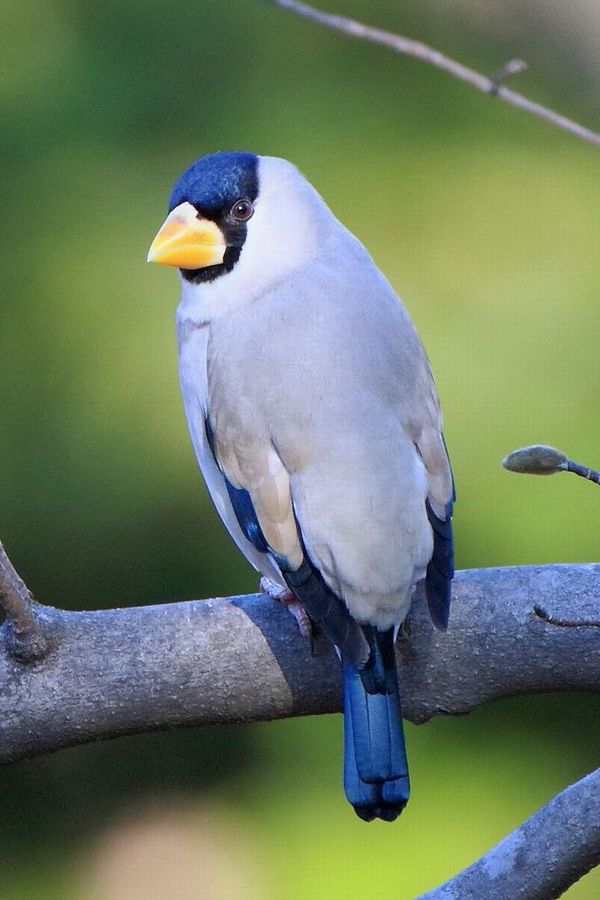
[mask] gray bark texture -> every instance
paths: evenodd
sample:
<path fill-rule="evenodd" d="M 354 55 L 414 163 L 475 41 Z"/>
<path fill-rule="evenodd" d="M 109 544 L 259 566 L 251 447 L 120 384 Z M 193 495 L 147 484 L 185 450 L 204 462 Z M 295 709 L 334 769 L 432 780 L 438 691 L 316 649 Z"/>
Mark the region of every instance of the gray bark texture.
<path fill-rule="evenodd" d="M 280 605 L 261 594 L 172 604 L 85 612 L 68 612 L 36 604 L 34 611 L 50 649 L 44 658 L 26 662 L 15 653 L 10 623 L 5 622 L 0 632 L 0 761 L 5 763 L 89 741 L 169 727 L 264 720 L 340 710 L 340 673 L 335 655 L 323 640 L 312 657 L 291 616 Z M 600 600 L 600 564 L 496 568 L 459 572 L 454 585 L 451 624 L 446 634 L 433 630 L 422 597 L 418 594 L 396 648 L 405 717 L 419 724 L 438 714 L 464 714 L 485 701 L 521 693 L 600 690 L 600 630 L 597 623 Z"/>

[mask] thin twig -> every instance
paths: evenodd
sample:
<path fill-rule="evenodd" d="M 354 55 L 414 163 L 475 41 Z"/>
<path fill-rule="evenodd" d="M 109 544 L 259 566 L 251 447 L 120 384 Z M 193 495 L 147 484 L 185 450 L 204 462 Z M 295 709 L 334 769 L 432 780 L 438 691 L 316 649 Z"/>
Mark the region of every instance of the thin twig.
<path fill-rule="evenodd" d="M 506 78 L 521 73 L 529 68 L 527 63 L 520 59 L 511 59 L 505 63 L 493 73 L 489 76 L 493 86 L 489 92 L 492 96 L 497 96 L 500 88 Z"/>
<path fill-rule="evenodd" d="M 578 619 L 558 617 L 554 616 L 538 604 L 534 604 L 534 613 L 541 619 L 551 625 L 564 628 L 572 628 L 591 627 L 600 628 L 600 619 Z"/>
<path fill-rule="evenodd" d="M 569 459 L 566 465 L 566 471 L 571 472 L 577 475 L 593 482 L 593 483 L 600 484 L 600 472 L 580 464 Z"/>
<path fill-rule="evenodd" d="M 267 0 L 267 2 L 347 35 L 385 46 L 398 53 L 415 58 L 443 70 L 488 95 L 497 97 L 505 102 L 540 118 L 566 131 L 587 142 L 600 146 L 600 134 L 593 131 L 502 85 L 498 81 L 464 65 L 422 42 L 377 28 L 368 26 L 351 18 L 325 12 L 297 0 Z"/>
<path fill-rule="evenodd" d="M 47 644 L 39 623 L 35 616 L 34 607 L 35 602 L 30 592 L 14 568 L 1 541 L 0 543 L 0 605 L 4 610 L 10 625 L 11 647 L 13 654 L 24 660 L 37 659 L 44 655 L 47 650 Z"/>

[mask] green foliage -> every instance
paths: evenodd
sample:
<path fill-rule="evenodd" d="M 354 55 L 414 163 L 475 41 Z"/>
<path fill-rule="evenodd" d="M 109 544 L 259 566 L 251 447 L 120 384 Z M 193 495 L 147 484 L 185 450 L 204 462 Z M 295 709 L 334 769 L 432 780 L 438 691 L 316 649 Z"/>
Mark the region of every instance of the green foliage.
<path fill-rule="evenodd" d="M 458 491 L 456 519 L 460 567 L 597 559 L 600 515 L 597 492 L 578 479 L 521 479 L 503 472 L 499 460 L 514 447 L 547 440 L 583 463 L 598 467 L 597 359 L 600 204 L 597 151 L 419 64 L 325 32 L 257 2 L 200 0 L 196 3 L 57 1 L 45 6 L 11 0 L 4 5 L 0 70 L 4 237 L 2 242 L 3 326 L 0 332 L 0 535 L 39 600 L 77 608 L 253 591 L 257 582 L 218 524 L 196 470 L 179 401 L 172 320 L 178 291 L 174 274 L 145 266 L 145 251 L 164 215 L 170 185 L 183 166 L 205 152 L 228 147 L 287 156 L 299 165 L 345 223 L 364 241 L 405 300 L 428 349 L 441 393 Z M 30 898 L 66 897 L 70 853 L 133 797 L 162 790 L 210 791 L 244 810 L 263 839 L 275 897 L 362 897 L 365 877 L 374 885 L 368 899 L 413 896 L 469 862 L 554 792 L 596 764 L 598 703 L 566 697 L 501 703 L 460 721 L 453 719 L 408 732 L 415 796 L 396 826 L 364 825 L 346 808 L 339 783 L 341 733 L 337 718 L 137 738 L 19 765 L 1 780 L 3 845 L 38 855 L 47 877 L 42 888 L 37 869 L 15 867 L 7 897 Z M 560 21 L 507 21 L 493 32 L 476 18 L 460 21 L 437 4 L 368 4 L 369 20 L 419 36 L 490 71 L 517 51 L 534 66 L 519 86 L 563 110 L 591 119 L 593 76 L 573 54 L 557 60 L 551 55 Z M 600 882 L 592 877 L 571 890 L 571 897 L 596 897 Z M 339 2 L 336 7 L 364 17 L 366 4 Z"/>

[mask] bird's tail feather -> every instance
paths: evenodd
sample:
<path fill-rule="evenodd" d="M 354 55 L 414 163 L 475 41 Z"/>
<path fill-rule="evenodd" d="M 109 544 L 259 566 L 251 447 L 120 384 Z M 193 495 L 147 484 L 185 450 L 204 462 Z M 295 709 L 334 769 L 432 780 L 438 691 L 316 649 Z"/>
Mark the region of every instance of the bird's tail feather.
<path fill-rule="evenodd" d="M 344 786 L 347 798 L 359 816 L 368 821 L 377 818 L 392 821 L 397 817 L 407 803 L 409 795 L 409 783 L 398 687 L 393 648 L 393 629 L 382 633 L 365 626 L 365 634 L 372 649 L 366 667 L 360 669 L 348 662 L 343 662 L 344 688 Z"/>

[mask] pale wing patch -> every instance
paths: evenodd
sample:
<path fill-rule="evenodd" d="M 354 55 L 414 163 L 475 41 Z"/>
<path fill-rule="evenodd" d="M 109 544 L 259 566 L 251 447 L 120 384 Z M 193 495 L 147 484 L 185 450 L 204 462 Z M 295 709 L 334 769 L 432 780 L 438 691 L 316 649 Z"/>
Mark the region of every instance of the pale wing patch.
<path fill-rule="evenodd" d="M 278 554 L 285 557 L 292 571 L 298 569 L 304 559 L 292 504 L 289 476 L 272 445 L 266 443 L 247 445 L 242 449 L 238 446 L 225 446 L 217 441 L 217 456 L 225 474 L 234 486 L 244 488 L 249 492 L 256 515 L 265 538 L 270 547 Z"/>
<path fill-rule="evenodd" d="M 248 488 L 251 495 L 258 519 L 268 544 L 278 553 L 286 557 L 290 566 L 294 571 L 302 564 L 303 554 L 298 534 L 291 498 L 289 477 L 279 458 L 271 447 L 266 456 L 267 472 L 258 473 Z"/>
<path fill-rule="evenodd" d="M 414 442 L 422 458 L 427 474 L 428 499 L 434 513 L 444 521 L 447 516 L 446 506 L 453 496 L 452 474 L 442 433 L 442 420 L 436 388 L 428 358 L 423 354 L 421 373 L 417 381 L 419 385 L 412 410 L 413 415 L 405 423 L 406 430 Z"/>
<path fill-rule="evenodd" d="M 451 499 L 453 490 L 451 470 L 445 446 L 441 433 L 433 427 L 425 427 L 415 442 L 422 457 L 427 472 L 428 488 L 428 498 L 435 514 L 443 520 L 447 519 L 446 506 Z"/>

